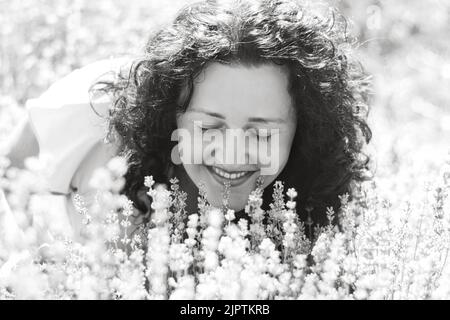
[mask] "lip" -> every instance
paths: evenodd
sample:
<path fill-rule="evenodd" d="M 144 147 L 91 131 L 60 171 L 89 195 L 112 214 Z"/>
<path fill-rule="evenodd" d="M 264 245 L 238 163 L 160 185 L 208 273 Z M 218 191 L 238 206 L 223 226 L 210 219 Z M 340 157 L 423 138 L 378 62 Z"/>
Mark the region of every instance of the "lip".
<path fill-rule="evenodd" d="M 246 182 L 253 175 L 260 170 L 248 171 L 236 171 L 230 172 L 217 167 L 207 166 L 206 167 L 211 176 L 222 186 L 226 183 L 229 183 L 233 187 L 239 186 Z M 231 178 L 234 176 L 236 178 Z"/>

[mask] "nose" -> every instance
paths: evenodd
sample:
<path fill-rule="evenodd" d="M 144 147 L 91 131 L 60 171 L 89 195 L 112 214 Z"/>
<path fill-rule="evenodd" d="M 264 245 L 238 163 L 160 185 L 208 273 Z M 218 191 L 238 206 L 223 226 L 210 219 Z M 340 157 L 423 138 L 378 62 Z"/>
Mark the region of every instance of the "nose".
<path fill-rule="evenodd" d="M 255 137 L 248 132 L 244 130 L 240 129 L 229 129 L 226 133 L 225 143 L 223 147 L 224 149 L 225 159 L 224 163 L 229 169 L 234 171 L 238 171 L 244 167 L 248 167 L 253 165 L 252 169 L 256 166 L 257 162 L 257 141 L 253 141 Z"/>
<path fill-rule="evenodd" d="M 232 172 L 237 171 L 254 171 L 258 169 L 258 150 L 257 141 L 253 141 L 253 136 L 241 129 L 227 129 L 224 134 L 220 136 L 220 139 L 214 141 L 214 143 L 205 148 L 206 154 L 204 153 L 205 160 L 209 160 L 204 162 L 210 165 L 215 165 L 223 170 Z"/>

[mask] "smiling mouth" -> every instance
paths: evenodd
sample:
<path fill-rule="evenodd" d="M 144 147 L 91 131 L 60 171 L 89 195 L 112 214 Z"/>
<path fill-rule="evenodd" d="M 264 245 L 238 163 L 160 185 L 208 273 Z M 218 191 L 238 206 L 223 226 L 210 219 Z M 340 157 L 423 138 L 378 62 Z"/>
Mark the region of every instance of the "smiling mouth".
<path fill-rule="evenodd" d="M 228 182 L 232 185 L 230 186 L 235 186 L 239 185 L 243 183 L 252 175 L 258 171 L 240 171 L 228 172 L 219 168 L 210 166 L 207 167 L 208 170 L 212 175 L 215 179 L 217 181 L 221 184 Z"/>

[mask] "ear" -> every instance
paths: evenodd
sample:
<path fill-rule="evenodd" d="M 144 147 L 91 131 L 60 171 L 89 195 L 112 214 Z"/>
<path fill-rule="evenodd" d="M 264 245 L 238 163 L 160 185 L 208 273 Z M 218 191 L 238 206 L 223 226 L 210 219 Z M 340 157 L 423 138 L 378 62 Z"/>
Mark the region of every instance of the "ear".
<path fill-rule="evenodd" d="M 181 136 L 179 132 L 181 130 L 179 129 L 172 131 L 171 141 L 179 141 L 173 147 L 171 151 L 170 160 L 173 164 L 178 165 L 180 165 L 182 162 L 179 148 L 180 144 L 180 140 Z"/>
<path fill-rule="evenodd" d="M 177 101 L 177 105 L 183 109 L 182 112 L 186 111 L 190 103 L 193 93 L 194 88 L 193 83 L 193 78 L 192 75 L 189 79 L 185 80 L 181 87 L 181 88 Z"/>
<path fill-rule="evenodd" d="M 174 165 L 181 165 L 182 163 L 181 155 L 180 154 L 178 144 L 177 145 L 173 147 L 171 154 L 171 159 L 170 159 Z"/>

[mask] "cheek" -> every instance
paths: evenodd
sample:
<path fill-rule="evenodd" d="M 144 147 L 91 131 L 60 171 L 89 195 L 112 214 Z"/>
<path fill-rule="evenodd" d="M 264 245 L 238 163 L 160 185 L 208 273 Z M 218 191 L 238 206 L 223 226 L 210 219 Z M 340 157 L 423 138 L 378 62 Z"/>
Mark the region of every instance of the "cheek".
<path fill-rule="evenodd" d="M 183 167 L 187 175 L 192 183 L 198 188 L 200 188 L 202 184 L 206 188 L 208 192 L 206 193 L 210 194 L 211 192 L 209 184 L 208 174 L 205 169 L 203 165 L 187 164 L 182 163 Z"/>
<path fill-rule="evenodd" d="M 194 128 L 194 121 L 182 115 L 177 118 L 177 134 L 175 139 L 177 140 L 177 155 L 182 158 L 180 159 L 184 166 L 189 165 L 189 166 L 201 163 L 202 159 L 201 131 Z M 195 168 L 189 167 L 189 171 L 194 172 Z M 188 168 L 185 169 L 188 171 Z"/>
<path fill-rule="evenodd" d="M 294 139 L 296 133 L 297 125 L 296 123 L 293 123 L 287 131 L 285 135 L 283 137 L 281 145 L 280 150 L 281 155 L 279 156 L 283 159 L 282 162 L 282 167 L 284 168 L 289 158 L 291 152 Z"/>
<path fill-rule="evenodd" d="M 280 164 L 283 164 L 283 166 L 287 163 L 292 147 L 294 136 L 295 131 L 283 136 L 280 140 Z"/>
<path fill-rule="evenodd" d="M 286 165 L 289 159 L 290 154 L 292 147 L 293 140 L 295 132 L 294 130 L 281 134 L 280 133 L 277 149 L 273 159 L 270 165 L 270 170 L 266 170 L 267 174 L 263 174 L 264 180 L 263 187 L 266 187 L 276 179 L 282 171 Z"/>
<path fill-rule="evenodd" d="M 198 185 L 202 178 L 202 173 L 198 165 L 189 164 L 183 163 L 183 166 L 190 179 L 194 182 L 194 184 L 198 186 Z"/>

